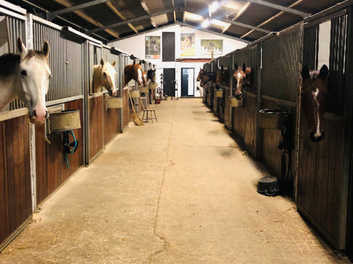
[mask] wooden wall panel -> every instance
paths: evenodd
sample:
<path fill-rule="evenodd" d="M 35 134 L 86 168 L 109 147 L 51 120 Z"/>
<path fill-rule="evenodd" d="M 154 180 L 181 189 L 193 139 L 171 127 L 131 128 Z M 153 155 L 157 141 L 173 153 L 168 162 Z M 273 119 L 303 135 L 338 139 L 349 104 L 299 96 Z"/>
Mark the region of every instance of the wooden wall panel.
<path fill-rule="evenodd" d="M 267 129 L 263 129 L 261 132 L 261 145 L 259 148 L 261 151 L 259 159 L 261 159 L 272 174 L 278 178 L 280 182 L 281 191 L 286 195 L 293 195 L 294 185 L 294 175 L 296 175 L 295 168 L 296 161 L 295 156 L 295 149 L 292 150 L 291 155 L 291 173 L 290 177 L 284 176 L 281 175 L 281 162 L 283 150 L 279 149 L 279 145 L 282 139 L 281 132 L 280 130 Z M 295 138 L 294 134 L 296 130 L 296 117 L 294 113 L 296 113 L 295 107 L 289 105 L 290 103 L 287 104 L 283 103 L 275 102 L 269 99 L 263 99 L 263 108 L 278 109 L 282 109 L 288 111 L 292 113 L 292 121 L 293 135 L 292 139 L 294 143 Z"/>
<path fill-rule="evenodd" d="M 82 112 L 83 106 L 83 101 L 81 100 L 77 100 L 75 101 L 69 102 L 65 104 L 65 109 L 71 109 L 73 110 L 80 109 L 81 129 L 78 129 L 74 130 L 75 135 L 78 141 L 78 147 L 74 155 L 69 155 L 70 164 L 70 168 L 68 170 L 65 166 L 64 168 L 63 179 L 64 181 L 72 175 L 76 170 L 82 166 L 84 162 L 83 159 L 83 151 L 84 147 L 83 134 L 83 110 Z"/>
<path fill-rule="evenodd" d="M 30 169 L 29 142 L 29 126 L 27 117 L 25 116 L 5 121 L 0 123 L 0 186 L 0 243 L 2 242 L 21 225 L 32 214 L 32 205 Z"/>
<path fill-rule="evenodd" d="M 298 193 L 297 202 L 299 211 L 313 223 L 332 245 L 339 249 L 343 249 L 345 245 L 345 240 L 347 213 L 345 206 L 345 199 L 343 191 L 345 186 L 343 163 L 344 155 L 344 124 L 342 120 L 323 119 L 323 126 L 325 133 L 325 139 L 318 143 L 313 143 L 309 137 L 310 132 L 304 119 L 302 121 L 300 135 L 301 136 L 300 151 L 300 162 L 298 174 Z"/>
<path fill-rule="evenodd" d="M 6 151 L 5 144 L 6 146 L 5 137 L 5 123 L 1 121 L 0 126 L 0 224 L 0 244 L 9 234 L 9 230 L 8 207 L 8 192 L 7 184 L 6 161 Z"/>
<path fill-rule="evenodd" d="M 248 95 L 246 99 L 245 103 L 243 107 L 233 108 L 232 111 L 232 120 L 233 126 L 232 124 L 233 131 L 236 137 L 241 140 L 241 142 L 246 148 L 253 157 L 256 157 L 256 97 Z"/>
<path fill-rule="evenodd" d="M 104 106 L 104 143 L 105 145 L 109 143 L 115 136 L 116 134 L 120 133 L 121 129 L 120 120 L 120 116 L 121 110 L 119 109 L 106 109 Z"/>
<path fill-rule="evenodd" d="M 44 138 L 44 125 L 36 125 L 36 157 L 37 179 L 37 203 L 40 203 L 52 193 L 83 164 L 83 132 L 82 100 L 77 100 L 65 104 L 65 109 L 80 110 L 81 118 L 81 129 L 74 130 L 75 135 L 79 143 L 77 151 L 73 154 L 69 156 L 70 164 L 70 168 L 66 168 L 64 157 L 62 141 L 62 134 L 56 134 L 50 135 L 51 144 L 47 143 Z"/>
<path fill-rule="evenodd" d="M 31 193 L 30 172 L 29 138 L 29 134 L 28 117 L 21 117 L 19 118 L 13 119 L 6 121 L 5 133 L 5 137 L 7 141 L 6 147 L 7 159 L 7 166 L 8 197 L 9 205 L 8 210 L 10 231 L 13 232 L 31 215 L 32 207 Z"/>
<path fill-rule="evenodd" d="M 124 90 L 123 95 L 123 123 L 124 129 L 128 125 L 131 119 L 130 110 L 130 104 L 129 100 L 128 91 L 126 90 Z"/>
<path fill-rule="evenodd" d="M 104 112 L 103 105 L 103 95 L 98 97 L 93 97 L 89 99 L 89 152 L 89 156 L 90 160 L 94 158 L 98 153 L 99 151 L 103 150 L 104 144 L 103 146 L 104 134 L 103 121 L 104 115 L 103 110 Z"/>

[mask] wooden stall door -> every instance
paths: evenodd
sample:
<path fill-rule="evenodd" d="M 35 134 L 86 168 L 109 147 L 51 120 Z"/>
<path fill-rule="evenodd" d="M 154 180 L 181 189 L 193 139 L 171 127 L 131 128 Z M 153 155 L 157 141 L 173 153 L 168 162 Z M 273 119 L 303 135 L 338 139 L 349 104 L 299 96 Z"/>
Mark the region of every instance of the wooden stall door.
<path fill-rule="evenodd" d="M 88 107 L 89 115 L 89 160 L 94 159 L 99 152 L 104 149 L 104 126 L 103 128 L 104 120 L 104 109 L 103 94 L 97 97 L 93 96 L 89 99 L 89 109 Z"/>
<path fill-rule="evenodd" d="M 83 122 L 82 108 L 83 104 L 82 100 L 76 100 L 65 104 L 65 109 L 80 110 L 81 118 L 81 129 L 73 130 L 78 141 L 78 150 L 73 154 L 69 156 L 70 166 L 68 169 L 65 163 L 63 149 L 62 138 L 62 134 L 54 134 L 50 136 L 51 144 L 49 144 L 44 140 L 45 132 L 44 125 L 36 125 L 36 158 L 37 180 L 37 205 L 42 202 L 52 193 L 83 164 Z"/>
<path fill-rule="evenodd" d="M 0 244 L 12 233 L 25 222 L 25 220 L 32 214 L 32 204 L 29 149 L 29 122 L 27 116 L 21 117 L 5 121 L 0 123 L 0 164 L 1 168 L 0 175 L 0 230 Z"/>
<path fill-rule="evenodd" d="M 253 157 L 256 157 L 256 128 L 257 130 L 256 124 L 257 102 L 256 95 L 249 93 L 247 93 L 245 101 L 243 106 L 235 108 L 232 108 L 232 132 L 235 137 L 244 148 L 246 148 Z"/>
<path fill-rule="evenodd" d="M 104 145 L 108 144 L 114 137 L 116 135 L 121 132 L 120 123 L 120 113 L 121 109 L 107 109 L 104 105 Z M 107 97 L 107 95 L 104 96 Z M 105 100 L 104 103 L 105 105 Z"/>

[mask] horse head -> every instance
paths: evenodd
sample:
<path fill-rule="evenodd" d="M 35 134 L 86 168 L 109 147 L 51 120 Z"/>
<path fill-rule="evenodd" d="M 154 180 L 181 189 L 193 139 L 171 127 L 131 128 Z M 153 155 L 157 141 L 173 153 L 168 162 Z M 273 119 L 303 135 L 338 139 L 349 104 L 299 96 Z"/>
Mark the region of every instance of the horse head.
<path fill-rule="evenodd" d="M 18 95 L 20 98 L 26 105 L 29 109 L 31 122 L 38 121 L 43 123 L 47 115 L 47 111 L 45 99 L 49 86 L 49 80 L 51 76 L 51 71 L 49 65 L 49 46 L 48 42 L 45 42 L 41 51 L 28 50 L 19 37 L 17 43 L 17 47 L 20 53 L 20 61 L 17 74 L 19 82 L 19 88 Z"/>
<path fill-rule="evenodd" d="M 329 70 L 327 66 L 323 65 L 319 72 L 309 72 L 309 68 L 306 66 L 303 67 L 301 75 L 302 75 L 302 103 L 304 115 L 308 125 L 312 130 L 310 134 L 311 140 L 314 142 L 318 142 L 322 140 L 324 136 L 324 133 L 321 127 L 323 115 L 326 109 L 326 103 L 328 91 L 328 84 Z"/>
<path fill-rule="evenodd" d="M 250 85 L 250 75 L 252 71 L 250 67 L 246 67 L 244 63 L 243 67 L 237 67 L 239 66 L 235 65 L 236 70 L 233 75 L 233 79 L 234 78 L 236 82 L 236 87 L 234 95 L 239 100 L 243 99 L 242 98 L 244 86 Z"/>
<path fill-rule="evenodd" d="M 201 68 L 197 77 L 197 81 L 201 81 L 202 77 L 203 73 L 204 75 L 204 70 L 202 69 Z"/>
<path fill-rule="evenodd" d="M 116 75 L 116 71 L 114 67 L 115 67 L 116 63 L 115 60 L 111 65 L 109 62 L 105 62 L 102 58 L 100 63 L 102 78 L 102 82 L 101 84 L 107 89 L 110 96 L 117 96 L 118 92 L 118 90 L 116 87 L 116 83 L 115 79 Z"/>
<path fill-rule="evenodd" d="M 143 70 L 140 64 L 133 63 L 135 64 L 125 66 L 124 71 L 124 86 L 127 85 L 133 78 L 139 85 L 143 85 L 146 86 L 146 81 Z"/>

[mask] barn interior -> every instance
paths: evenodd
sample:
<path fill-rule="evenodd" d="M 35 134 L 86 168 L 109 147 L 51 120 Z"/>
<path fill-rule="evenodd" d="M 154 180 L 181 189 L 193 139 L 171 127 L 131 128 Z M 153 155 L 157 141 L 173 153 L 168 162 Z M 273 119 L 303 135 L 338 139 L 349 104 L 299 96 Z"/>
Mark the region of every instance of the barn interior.
<path fill-rule="evenodd" d="M 353 150 L 352 145 L 353 103 L 353 0 L 14 0 L 0 1 L 0 81 L 3 92 L 0 113 L 0 263 L 351 263 L 353 259 Z M 6 75 L 12 67 L 5 54 L 20 52 L 18 70 Z M 41 82 L 37 91 L 31 85 L 47 74 L 47 79 Z M 24 65 L 33 57 L 38 60 L 33 68 Z M 41 75 L 35 75 L 42 63 L 47 63 Z M 40 106 L 44 107 L 43 121 L 40 120 Z M 27 53 L 31 49 L 41 52 Z"/>

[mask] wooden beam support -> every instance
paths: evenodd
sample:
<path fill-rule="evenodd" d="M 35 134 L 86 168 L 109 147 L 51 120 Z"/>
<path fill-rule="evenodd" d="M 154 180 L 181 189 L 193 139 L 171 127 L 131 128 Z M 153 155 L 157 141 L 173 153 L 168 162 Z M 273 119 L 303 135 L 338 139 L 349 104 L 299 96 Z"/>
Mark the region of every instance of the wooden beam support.
<path fill-rule="evenodd" d="M 104 26 L 104 25 L 90 17 L 83 12 L 79 10 L 75 10 L 74 13 L 87 21 L 92 24 L 100 28 L 103 28 Z M 71 7 L 73 6 L 71 2 L 68 0 L 53 0 L 56 2 L 66 7 Z M 118 39 L 119 38 L 119 34 L 116 32 L 109 29 L 102 29 L 112 36 Z"/>
<path fill-rule="evenodd" d="M 257 26 L 257 27 L 261 27 L 271 22 L 272 21 L 285 13 L 284 11 L 281 11 L 279 12 L 273 16 L 263 22 L 258 25 Z M 250 31 L 241 36 L 240 38 L 243 39 L 254 32 L 256 30 L 250 30 Z M 296 6 L 305 0 L 299 0 L 295 2 L 289 6 L 291 8 Z"/>
<path fill-rule="evenodd" d="M 123 20 L 124 20 L 125 22 L 126 18 L 111 2 L 112 1 L 108 1 L 107 3 L 106 1 L 106 5 L 118 16 Z M 136 33 L 138 33 L 138 30 L 130 23 L 128 23 L 128 26 Z"/>

